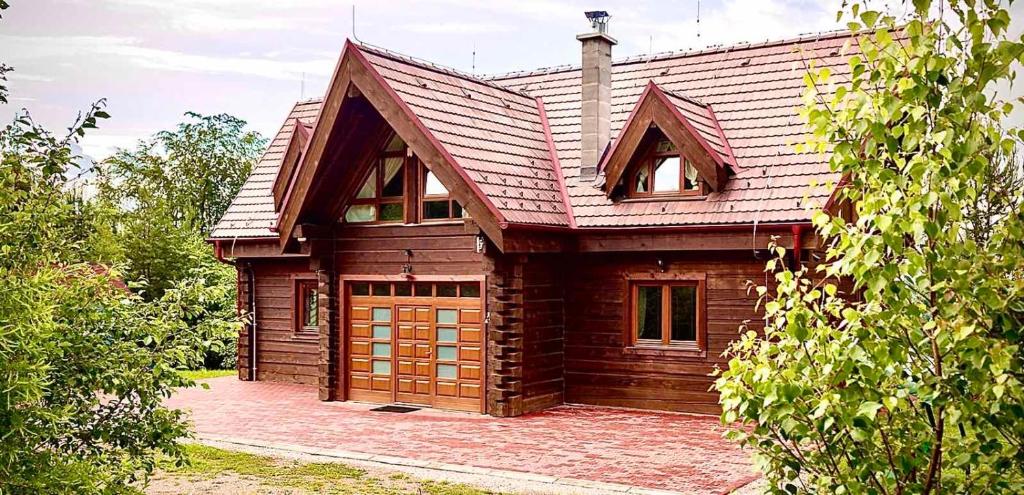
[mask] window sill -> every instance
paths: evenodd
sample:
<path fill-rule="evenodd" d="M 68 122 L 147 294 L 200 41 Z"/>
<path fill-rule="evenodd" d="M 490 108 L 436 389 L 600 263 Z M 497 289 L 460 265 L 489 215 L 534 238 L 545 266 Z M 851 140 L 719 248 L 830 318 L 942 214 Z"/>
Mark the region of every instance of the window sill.
<path fill-rule="evenodd" d="M 306 331 L 304 330 L 293 333 L 292 340 L 299 341 L 319 341 L 320 337 L 319 332 Z"/>
<path fill-rule="evenodd" d="M 695 345 L 680 345 L 674 346 L 652 345 L 635 345 L 624 348 L 624 354 L 641 357 L 675 359 L 705 359 L 708 353 Z"/>
<path fill-rule="evenodd" d="M 699 194 L 692 194 L 690 195 L 658 195 L 639 197 L 625 197 L 618 201 L 621 203 L 639 203 L 662 202 L 687 201 L 702 201 L 707 199 L 707 195 Z"/>

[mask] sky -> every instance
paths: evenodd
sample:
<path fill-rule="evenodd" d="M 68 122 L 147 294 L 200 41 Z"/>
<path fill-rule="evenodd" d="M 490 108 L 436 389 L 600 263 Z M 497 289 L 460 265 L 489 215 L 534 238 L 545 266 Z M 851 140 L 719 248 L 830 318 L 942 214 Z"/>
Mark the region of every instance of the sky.
<path fill-rule="evenodd" d="M 251 127 L 269 137 L 275 133 L 295 101 L 321 96 L 347 37 L 468 72 L 487 74 L 579 63 L 579 44 L 574 35 L 591 30 L 582 12 L 599 8 L 611 13 L 610 34 L 619 41 L 612 58 L 744 42 L 757 42 L 843 28 L 835 21 L 840 0 L 643 0 L 588 2 L 544 0 L 421 0 L 417 1 L 351 0 L 13 0 L 0 21 L 0 60 L 16 69 L 9 75 L 10 105 L 0 107 L 0 122 L 7 121 L 23 107 L 50 129 L 62 129 L 94 101 L 105 97 L 110 118 L 81 142 L 85 153 L 100 161 L 118 147 L 128 147 L 160 130 L 173 128 L 188 110 L 206 114 L 228 113 L 248 121 Z M 1024 21 L 1023 2 L 1017 3 L 1013 16 Z"/>

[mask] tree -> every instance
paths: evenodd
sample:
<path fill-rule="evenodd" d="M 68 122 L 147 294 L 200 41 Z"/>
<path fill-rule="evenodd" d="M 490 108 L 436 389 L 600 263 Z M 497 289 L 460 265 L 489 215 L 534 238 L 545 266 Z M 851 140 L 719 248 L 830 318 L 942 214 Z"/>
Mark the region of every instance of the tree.
<path fill-rule="evenodd" d="M 131 484 L 153 470 L 157 452 L 180 461 L 183 454 L 176 440 L 188 433 L 182 412 L 164 408 L 161 401 L 176 387 L 194 385 L 176 372 L 177 366 L 202 359 L 204 336 L 192 331 L 185 321 L 195 315 L 178 290 L 171 290 L 159 302 L 149 303 L 125 290 L 113 272 L 82 257 L 88 250 L 79 226 L 90 221 L 66 186 L 66 173 L 74 158 L 70 145 L 105 116 L 101 101 L 71 126 L 71 133 L 58 139 L 22 113 L 0 132 L 0 433 L 0 492 L 16 494 L 55 493 L 132 493 Z"/>
<path fill-rule="evenodd" d="M 226 114 L 207 116 L 192 112 L 186 112 L 187 120 L 179 124 L 175 130 L 158 132 L 152 139 L 142 142 L 134 149 L 121 150 L 104 162 L 106 182 L 114 188 L 107 194 L 126 207 L 143 210 L 147 208 L 166 208 L 164 215 L 176 226 L 205 235 L 222 216 L 244 182 L 265 148 L 266 140 L 257 132 L 245 130 L 245 121 Z"/>
<path fill-rule="evenodd" d="M 848 63 L 848 81 L 835 81 L 830 68 L 808 68 L 805 116 L 811 135 L 803 151 L 829 154 L 831 169 L 846 178 L 838 198 L 854 207 L 853 220 L 819 213 L 813 222 L 827 248 L 825 261 L 814 269 L 784 270 L 781 248 L 765 269 L 775 274 L 776 288 L 759 287 L 766 321 L 763 335 L 748 330 L 731 348 L 732 358 L 716 384 L 721 393 L 724 423 L 735 424 L 730 436 L 753 449 L 774 493 L 1021 493 L 1024 489 L 1024 225 L 1020 189 L 1001 192 L 1009 197 L 1000 211 L 984 213 L 976 205 L 991 200 L 991 178 L 1024 133 L 1001 126 L 1013 106 L 994 95 L 993 85 L 1013 79 L 1012 64 L 1021 62 L 1024 44 L 1005 35 L 1010 15 L 997 0 L 954 0 L 933 7 L 950 18 L 930 18 L 931 1 L 914 0 L 910 18 L 898 20 L 854 2 L 843 12 L 852 30 L 864 30 Z M 971 227 L 983 227 L 985 236 L 971 235 Z M 842 294 L 839 287 L 852 283 L 853 293 Z"/>
<path fill-rule="evenodd" d="M 246 130 L 246 121 L 224 114 L 208 116 L 188 111 L 185 121 L 171 131 L 162 131 L 131 149 L 122 149 L 102 163 L 98 183 L 99 194 L 88 203 L 87 207 L 108 217 L 92 228 L 97 257 L 124 264 L 126 276 L 132 287 L 147 300 L 159 300 L 172 287 L 188 287 L 181 294 L 187 296 L 197 314 L 188 322 L 194 330 L 206 335 L 211 345 L 204 362 L 207 367 L 226 368 L 235 366 L 237 319 L 235 314 L 236 282 L 234 269 L 218 262 L 205 239 L 213 225 L 224 213 L 262 152 L 266 142 L 258 133 Z M 110 243 L 99 241 L 108 237 L 102 227 L 108 223 L 113 226 Z"/>

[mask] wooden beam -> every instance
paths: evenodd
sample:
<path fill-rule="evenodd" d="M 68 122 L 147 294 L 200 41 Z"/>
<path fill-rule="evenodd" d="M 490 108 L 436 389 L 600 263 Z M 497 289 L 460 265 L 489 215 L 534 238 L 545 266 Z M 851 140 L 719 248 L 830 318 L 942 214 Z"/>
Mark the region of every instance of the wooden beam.
<path fill-rule="evenodd" d="M 778 236 L 777 244 L 788 249 L 792 247 L 792 237 L 788 232 L 758 231 L 756 238 L 749 232 L 710 232 L 622 233 L 592 234 L 581 233 L 577 243 L 579 252 L 625 252 L 648 251 L 726 251 L 766 249 L 772 236 Z"/>

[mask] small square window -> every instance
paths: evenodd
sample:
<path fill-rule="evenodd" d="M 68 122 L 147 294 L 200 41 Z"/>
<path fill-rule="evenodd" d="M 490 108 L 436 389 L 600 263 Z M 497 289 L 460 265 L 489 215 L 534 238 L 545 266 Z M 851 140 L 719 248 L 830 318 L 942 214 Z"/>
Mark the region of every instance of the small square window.
<path fill-rule="evenodd" d="M 351 294 L 355 296 L 367 296 L 370 294 L 369 283 L 363 282 L 355 282 L 350 284 L 351 290 Z"/>
<path fill-rule="evenodd" d="M 407 283 L 398 283 L 394 284 L 395 290 L 395 296 L 407 297 L 412 295 L 412 284 L 405 282 Z"/>
<path fill-rule="evenodd" d="M 427 283 L 415 283 L 415 296 L 420 297 L 431 297 L 433 294 L 433 284 Z"/>
<path fill-rule="evenodd" d="M 460 297 L 475 298 L 480 297 L 480 287 L 478 283 L 464 283 L 459 285 L 459 291 Z"/>
<path fill-rule="evenodd" d="M 391 296 L 391 283 L 373 283 L 372 286 L 372 292 L 374 296 Z"/>
<path fill-rule="evenodd" d="M 452 283 L 438 283 L 437 286 L 437 297 L 457 297 L 456 284 Z"/>

